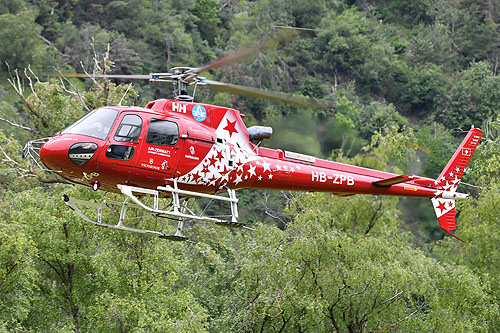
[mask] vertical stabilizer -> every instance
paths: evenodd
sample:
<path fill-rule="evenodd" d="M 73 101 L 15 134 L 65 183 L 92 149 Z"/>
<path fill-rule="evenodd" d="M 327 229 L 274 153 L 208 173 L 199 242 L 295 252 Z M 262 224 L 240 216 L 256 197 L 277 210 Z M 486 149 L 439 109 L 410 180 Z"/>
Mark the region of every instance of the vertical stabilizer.
<path fill-rule="evenodd" d="M 451 232 L 456 229 L 455 204 L 455 200 L 469 197 L 460 193 L 456 193 L 457 188 L 465 172 L 475 150 L 480 141 L 483 132 L 479 129 L 475 128 L 471 129 L 458 148 L 436 181 L 437 187 L 443 189 L 436 192 L 436 196 L 431 199 L 441 228 L 450 235 L 462 241 L 464 241 Z"/>
<path fill-rule="evenodd" d="M 438 184 L 443 187 L 445 191 L 455 192 L 462 177 L 482 136 L 483 132 L 477 128 L 472 128 L 462 142 L 442 172 L 437 180 Z"/>

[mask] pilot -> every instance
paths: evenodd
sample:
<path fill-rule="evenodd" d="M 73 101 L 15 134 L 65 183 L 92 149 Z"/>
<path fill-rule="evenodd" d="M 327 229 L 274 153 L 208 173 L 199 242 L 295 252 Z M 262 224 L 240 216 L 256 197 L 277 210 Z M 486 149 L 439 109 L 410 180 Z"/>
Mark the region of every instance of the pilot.
<path fill-rule="evenodd" d="M 106 132 L 104 130 L 104 126 L 101 122 L 97 122 L 90 125 L 91 129 L 91 136 L 94 137 L 101 138 L 106 135 Z"/>
<path fill-rule="evenodd" d="M 127 160 L 128 160 L 132 157 L 133 151 L 133 147 L 125 145 L 111 145 L 107 150 L 106 157 L 114 159 Z"/>

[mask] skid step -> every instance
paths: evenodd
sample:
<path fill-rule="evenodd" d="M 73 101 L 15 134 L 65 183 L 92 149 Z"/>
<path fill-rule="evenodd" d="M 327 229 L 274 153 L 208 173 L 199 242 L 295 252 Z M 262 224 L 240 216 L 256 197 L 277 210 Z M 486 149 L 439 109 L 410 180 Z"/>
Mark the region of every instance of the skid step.
<path fill-rule="evenodd" d="M 215 222 L 216 225 L 224 226 L 228 227 L 237 228 L 249 228 L 245 226 L 245 224 L 239 222 L 225 221 L 221 221 L 219 222 Z"/>
<path fill-rule="evenodd" d="M 166 239 L 172 241 L 189 241 L 189 239 L 187 237 L 179 235 L 171 234 L 164 234 L 157 237 L 164 239 Z"/>

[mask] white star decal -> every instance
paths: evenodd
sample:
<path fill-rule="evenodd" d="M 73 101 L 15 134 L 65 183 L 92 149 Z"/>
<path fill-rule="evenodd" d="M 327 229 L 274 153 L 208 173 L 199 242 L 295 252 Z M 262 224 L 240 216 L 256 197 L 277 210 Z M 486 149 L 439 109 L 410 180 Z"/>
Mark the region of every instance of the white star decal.
<path fill-rule="evenodd" d="M 242 176 L 241 174 L 237 174 L 236 177 L 235 181 L 234 179 L 234 184 L 236 185 L 241 182 L 242 182 Z"/>
<path fill-rule="evenodd" d="M 460 171 L 460 168 L 458 167 L 455 169 L 457 173 Z"/>
<path fill-rule="evenodd" d="M 276 171 L 281 171 L 281 166 L 277 164 L 276 165 Z"/>
<path fill-rule="evenodd" d="M 272 164 L 265 162 L 263 162 L 262 165 L 264 169 L 263 172 L 266 172 L 267 169 L 270 173 L 271 171 L 270 167 L 271 165 Z"/>
<path fill-rule="evenodd" d="M 178 181 L 193 184 L 208 184 L 212 185 L 216 184 L 238 184 L 258 176 L 257 171 L 257 166 L 264 163 L 263 168 L 264 172 L 269 171 L 268 174 L 274 172 L 274 165 L 271 169 L 271 161 L 260 156 L 256 155 L 254 151 L 245 151 L 242 147 L 248 142 L 236 135 L 231 138 L 232 144 L 228 140 L 224 140 L 219 144 L 214 144 L 210 150 L 202 160 L 200 160 L 198 165 L 184 175 L 180 176 Z M 226 121 L 222 121 L 217 131 L 220 136 L 225 132 Z M 225 116 L 223 119 L 230 121 L 231 117 Z M 261 180 L 265 179 L 265 174 L 261 174 Z M 261 168 L 258 173 L 262 173 Z"/>
<path fill-rule="evenodd" d="M 260 181 L 262 180 L 262 176 L 259 175 L 258 178 L 259 182 Z"/>
<path fill-rule="evenodd" d="M 292 173 L 296 171 L 295 170 L 292 166 L 290 169 L 290 170 Z"/>
<path fill-rule="evenodd" d="M 227 183 L 229 181 L 228 176 L 229 178 L 229 173 L 224 174 L 221 178 L 221 182 Z"/>
<path fill-rule="evenodd" d="M 251 178 L 251 176 L 256 176 L 256 171 L 255 173 L 256 167 L 255 165 L 250 165 L 252 166 L 249 166 L 248 172 Z"/>
<path fill-rule="evenodd" d="M 288 167 L 285 165 L 283 169 L 285 170 L 283 171 L 288 171 Z"/>
<path fill-rule="evenodd" d="M 453 177 L 453 173 L 451 172 L 449 173 L 450 177 Z"/>
<path fill-rule="evenodd" d="M 270 174 L 268 175 L 269 179 L 272 179 L 274 177 L 272 176 L 274 175 Z"/>
<path fill-rule="evenodd" d="M 451 182 L 456 185 L 460 182 L 460 178 L 459 180 L 455 175 L 455 179 Z"/>

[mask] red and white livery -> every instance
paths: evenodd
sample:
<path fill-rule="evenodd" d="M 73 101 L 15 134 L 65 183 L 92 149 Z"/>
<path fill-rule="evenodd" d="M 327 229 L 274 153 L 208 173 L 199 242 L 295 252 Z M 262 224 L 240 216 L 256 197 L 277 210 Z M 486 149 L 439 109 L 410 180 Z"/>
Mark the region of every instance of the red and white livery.
<path fill-rule="evenodd" d="M 86 219 L 95 224 L 125 230 L 152 234 L 171 239 L 184 239 L 180 234 L 182 224 L 174 236 L 154 231 L 130 228 L 123 225 L 127 205 L 136 205 L 162 216 L 166 215 L 186 219 L 202 220 L 238 226 L 237 201 L 234 190 L 245 188 L 329 192 L 343 196 L 357 194 L 388 195 L 431 198 L 441 227 L 449 234 L 455 229 L 455 200 L 468 198 L 467 194 L 458 193 L 457 188 L 482 135 L 482 130 L 475 128 L 471 129 L 437 180 L 417 176 L 399 175 L 325 160 L 297 153 L 261 147 L 255 143 L 271 135 L 272 129 L 268 127 L 246 127 L 242 119 L 243 115 L 237 110 L 218 106 L 175 100 L 161 99 L 149 103 L 146 107 L 133 107 L 111 106 L 97 109 L 44 143 L 39 152 L 39 157 L 45 166 L 72 182 L 103 190 L 123 193 L 127 198 L 122 204 L 122 215 L 118 224 L 107 224 L 100 220 L 92 220 L 77 207 L 85 203 L 75 199 L 65 198 L 66 203 Z M 226 220 L 198 215 L 182 207 L 181 200 L 187 197 L 206 197 L 230 202 L 231 208 L 231 220 Z M 138 198 L 142 195 L 151 195 L 157 199 L 163 194 L 171 195 L 173 200 L 171 209 L 160 209 L 157 205 L 147 206 Z M 86 203 L 100 210 L 105 205 Z M 221 192 L 228 192 L 229 196 L 220 196 Z M 28 143 L 28 148 L 34 148 L 34 143 Z"/>

